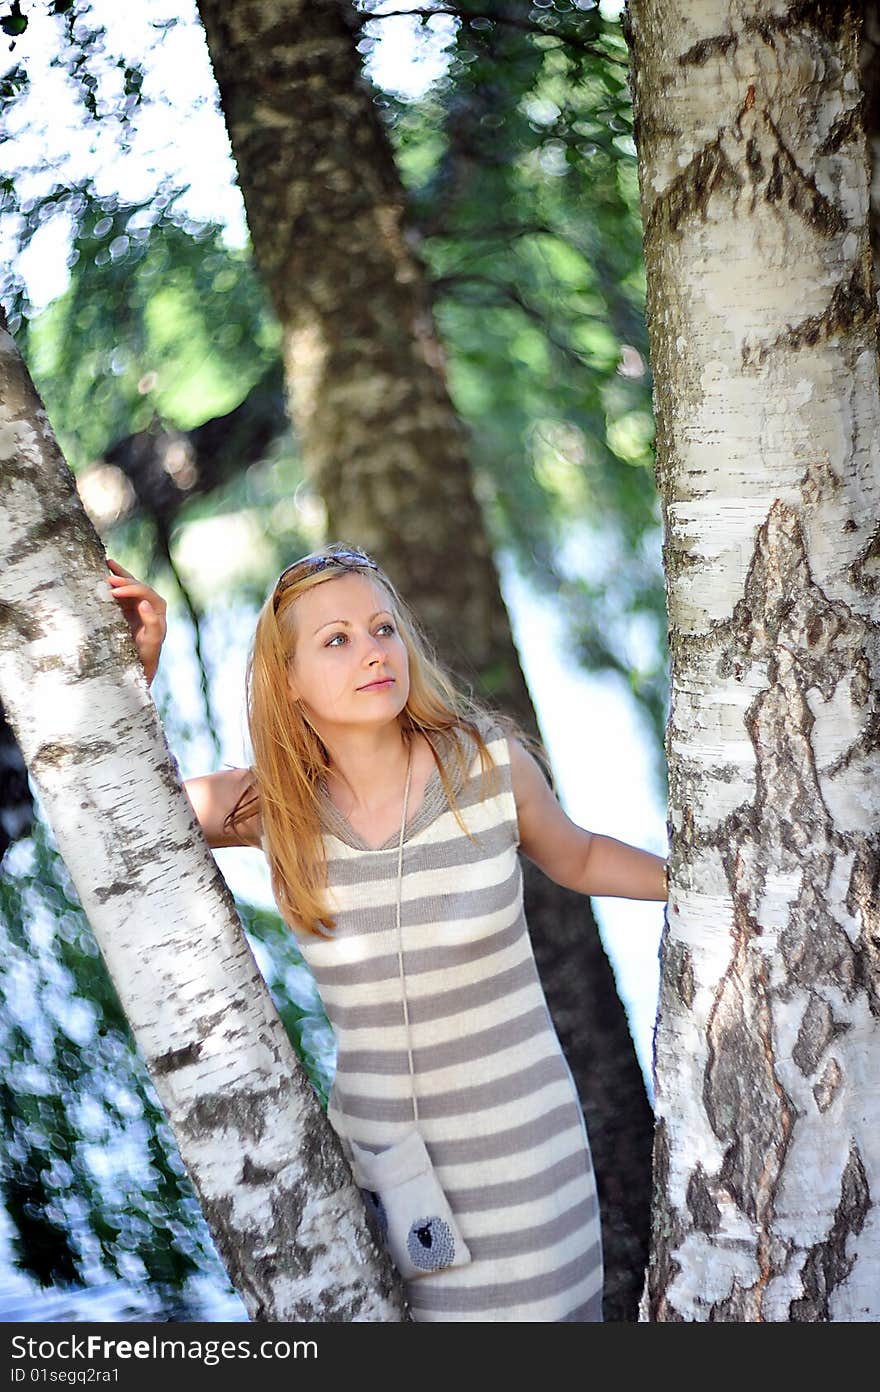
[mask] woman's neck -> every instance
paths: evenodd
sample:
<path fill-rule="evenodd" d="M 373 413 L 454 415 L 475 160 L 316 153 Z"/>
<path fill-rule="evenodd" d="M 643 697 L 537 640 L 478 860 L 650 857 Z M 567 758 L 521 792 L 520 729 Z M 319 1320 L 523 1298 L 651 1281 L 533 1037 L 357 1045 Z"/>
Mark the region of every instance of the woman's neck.
<path fill-rule="evenodd" d="M 409 755 L 409 745 L 398 722 L 382 728 L 358 731 L 342 730 L 320 735 L 331 760 L 326 774 L 328 786 L 344 799 L 345 805 L 341 809 L 345 815 L 368 815 L 385 807 L 402 796 Z"/>

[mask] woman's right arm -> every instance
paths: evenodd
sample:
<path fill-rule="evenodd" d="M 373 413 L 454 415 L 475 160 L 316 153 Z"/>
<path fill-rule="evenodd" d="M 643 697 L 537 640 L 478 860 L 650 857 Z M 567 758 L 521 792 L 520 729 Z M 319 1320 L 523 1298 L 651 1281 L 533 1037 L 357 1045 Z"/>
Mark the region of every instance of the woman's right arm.
<path fill-rule="evenodd" d="M 238 823 L 234 831 L 224 825 L 224 820 L 253 779 L 249 769 L 229 769 L 188 780 L 183 785 L 208 844 L 212 849 L 237 846 L 260 847 L 261 824 L 258 811 Z M 111 590 L 125 617 L 149 686 L 155 676 L 163 642 L 167 631 L 165 601 L 156 591 L 125 570 L 118 562 L 108 557 L 108 580 Z"/>

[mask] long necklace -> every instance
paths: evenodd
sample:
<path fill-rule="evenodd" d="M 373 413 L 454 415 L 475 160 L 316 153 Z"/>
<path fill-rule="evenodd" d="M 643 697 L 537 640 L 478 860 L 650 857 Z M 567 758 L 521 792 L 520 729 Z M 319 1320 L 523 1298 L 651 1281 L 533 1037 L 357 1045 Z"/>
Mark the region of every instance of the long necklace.
<path fill-rule="evenodd" d="M 403 948 L 401 916 L 403 844 L 412 769 L 412 746 L 410 743 L 398 845 L 397 889 L 396 898 L 396 921 L 398 944 L 398 959 L 404 1020 L 405 1024 L 414 1122 L 418 1126 L 418 1109 L 416 1095 L 410 1026 L 403 960 Z"/>

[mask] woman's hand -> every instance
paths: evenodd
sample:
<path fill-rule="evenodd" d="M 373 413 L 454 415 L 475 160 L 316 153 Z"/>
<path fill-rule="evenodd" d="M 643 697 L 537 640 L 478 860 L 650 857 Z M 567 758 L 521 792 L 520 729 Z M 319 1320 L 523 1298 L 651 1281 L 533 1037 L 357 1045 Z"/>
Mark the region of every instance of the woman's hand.
<path fill-rule="evenodd" d="M 116 561 L 108 557 L 107 561 L 109 569 L 108 578 L 113 595 L 122 610 L 127 622 L 149 686 L 157 670 L 160 652 L 167 631 L 166 616 L 166 603 L 156 591 L 129 573 Z"/>

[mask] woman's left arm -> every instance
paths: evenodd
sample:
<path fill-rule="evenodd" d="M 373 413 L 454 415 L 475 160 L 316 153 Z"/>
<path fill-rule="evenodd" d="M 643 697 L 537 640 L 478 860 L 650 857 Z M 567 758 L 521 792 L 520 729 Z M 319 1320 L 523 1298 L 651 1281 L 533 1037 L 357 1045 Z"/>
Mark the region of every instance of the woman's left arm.
<path fill-rule="evenodd" d="M 589 832 L 573 823 L 561 807 L 537 762 L 515 738 L 509 740 L 513 792 L 516 804 L 521 850 L 552 879 L 561 885 L 586 895 L 666 901 L 665 864 L 663 858 L 604 835 Z"/>

